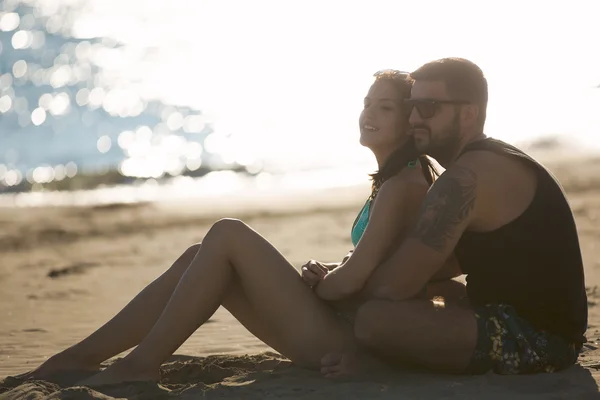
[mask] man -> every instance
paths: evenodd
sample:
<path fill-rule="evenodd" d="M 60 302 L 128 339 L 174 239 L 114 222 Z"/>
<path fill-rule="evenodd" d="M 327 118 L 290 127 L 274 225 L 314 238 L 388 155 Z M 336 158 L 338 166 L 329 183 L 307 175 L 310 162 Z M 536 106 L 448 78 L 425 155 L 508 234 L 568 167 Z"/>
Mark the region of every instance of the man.
<path fill-rule="evenodd" d="M 582 259 L 573 216 L 561 187 L 548 171 L 533 159 L 514 147 L 487 137 L 483 134 L 488 96 L 486 79 L 479 67 L 466 59 L 446 58 L 425 64 L 411 74 L 414 83 L 410 100 L 406 101 L 415 142 L 419 150 L 435 158 L 446 170 L 428 192 L 413 232 L 391 258 L 378 268 L 366 286 L 378 299 L 365 304 L 357 313 L 355 331 L 358 341 L 375 352 L 435 369 L 468 373 L 484 373 L 490 370 L 506 374 L 562 370 L 575 363 L 582 345 L 587 324 L 587 303 Z M 414 298 L 452 253 L 456 256 L 467 279 L 468 304 L 459 304 L 449 299 L 430 301 Z M 344 371 L 346 359 L 329 355 L 324 358 L 323 369 L 333 375 Z"/>

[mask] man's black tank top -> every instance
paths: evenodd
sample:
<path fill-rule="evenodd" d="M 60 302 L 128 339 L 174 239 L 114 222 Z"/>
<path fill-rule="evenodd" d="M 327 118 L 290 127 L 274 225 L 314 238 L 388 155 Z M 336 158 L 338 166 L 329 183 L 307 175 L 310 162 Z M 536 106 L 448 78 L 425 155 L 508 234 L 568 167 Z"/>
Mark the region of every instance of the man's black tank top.
<path fill-rule="evenodd" d="M 461 154 L 470 151 L 488 151 L 518 159 L 534 168 L 537 174 L 537 188 L 532 202 L 519 217 L 494 231 L 484 232 L 465 231 L 457 245 L 455 253 L 463 271 L 467 276 L 467 293 L 474 306 L 500 302 L 513 306 L 519 316 L 525 319 L 537 329 L 557 334 L 569 342 L 579 344 L 585 342 L 585 332 L 587 328 L 587 298 L 584 280 L 583 263 L 574 218 L 564 192 L 557 180 L 539 163 L 519 149 L 500 141 L 489 138 L 468 144 Z"/>

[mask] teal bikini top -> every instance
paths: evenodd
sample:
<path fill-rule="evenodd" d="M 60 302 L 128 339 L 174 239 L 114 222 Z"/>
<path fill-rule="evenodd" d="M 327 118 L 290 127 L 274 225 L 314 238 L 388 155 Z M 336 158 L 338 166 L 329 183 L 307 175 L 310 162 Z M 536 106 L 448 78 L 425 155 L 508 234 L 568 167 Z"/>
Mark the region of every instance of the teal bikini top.
<path fill-rule="evenodd" d="M 367 226 L 369 219 L 369 215 L 370 207 L 372 199 L 370 197 L 362 208 L 354 222 L 351 232 L 351 240 L 355 248 L 364 233 Z"/>

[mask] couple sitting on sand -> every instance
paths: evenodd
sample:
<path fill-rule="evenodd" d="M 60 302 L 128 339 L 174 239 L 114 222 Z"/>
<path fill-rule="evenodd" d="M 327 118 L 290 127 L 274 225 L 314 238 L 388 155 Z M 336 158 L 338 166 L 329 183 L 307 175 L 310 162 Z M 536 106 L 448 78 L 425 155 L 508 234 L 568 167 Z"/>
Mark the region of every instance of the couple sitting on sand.
<path fill-rule="evenodd" d="M 251 333 L 302 367 L 320 369 L 325 376 L 337 376 L 390 364 L 411 363 L 442 372 L 477 374 L 493 371 L 503 374 L 549 372 L 564 369 L 575 363 L 585 339 L 587 307 L 582 260 L 573 216 L 561 187 L 544 167 L 519 149 L 483 135 L 488 97 L 487 82 L 480 68 L 466 59 L 448 58 L 427 63 L 411 74 L 388 70 L 377 73 L 364 102 L 364 108 L 359 119 L 361 144 L 372 150 L 380 168 L 373 176 L 372 193 L 351 229 L 354 250 L 339 263 L 307 262 L 301 274 L 263 237 L 240 220 L 224 219 L 215 223 L 201 243 L 190 246 L 171 267 L 133 299 L 122 311 L 86 339 L 52 357 L 26 377 L 42 379 L 62 370 L 98 369 L 103 361 L 137 345 L 133 352 L 103 371 L 81 382 L 82 386 L 159 379 L 159 366 L 222 305 L 230 311 Z M 424 154 L 435 158 L 446 170 L 440 176 Z M 467 286 L 452 279 L 463 273 L 467 275 Z"/>

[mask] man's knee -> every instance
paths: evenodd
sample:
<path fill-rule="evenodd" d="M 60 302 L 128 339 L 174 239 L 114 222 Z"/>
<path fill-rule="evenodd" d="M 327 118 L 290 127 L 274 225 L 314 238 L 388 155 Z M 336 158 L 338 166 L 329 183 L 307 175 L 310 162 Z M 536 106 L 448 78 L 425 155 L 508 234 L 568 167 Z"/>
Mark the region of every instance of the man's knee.
<path fill-rule="evenodd" d="M 382 311 L 388 301 L 380 300 L 372 300 L 363 304 L 357 311 L 354 323 L 354 331 L 355 339 L 361 344 L 368 347 L 376 347 L 379 341 L 380 341 L 382 332 L 385 327 L 385 318 L 382 318 Z"/>
<path fill-rule="evenodd" d="M 376 347 L 385 346 L 390 341 L 396 342 L 411 333 L 413 327 L 405 322 L 414 320 L 414 316 L 423 311 L 419 307 L 422 301 L 409 300 L 403 301 L 371 300 L 362 305 L 358 310 L 356 315 L 354 327 L 355 339 L 364 346 L 378 348 Z"/>
<path fill-rule="evenodd" d="M 425 295 L 425 299 L 432 299 L 438 297 L 442 297 L 447 302 L 453 302 L 455 303 L 464 301 L 467 296 L 465 284 L 455 279 L 450 279 L 446 280 L 428 282 Z"/>

